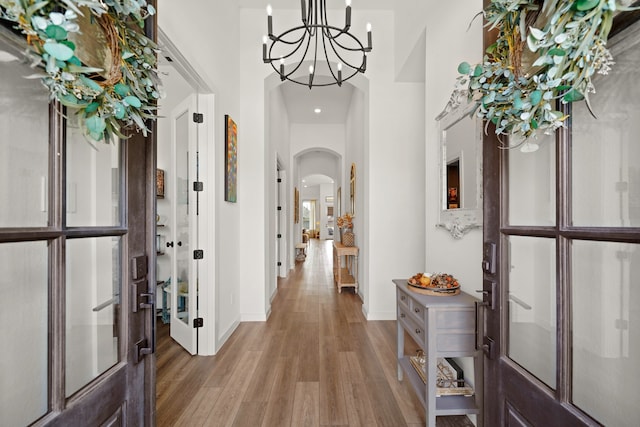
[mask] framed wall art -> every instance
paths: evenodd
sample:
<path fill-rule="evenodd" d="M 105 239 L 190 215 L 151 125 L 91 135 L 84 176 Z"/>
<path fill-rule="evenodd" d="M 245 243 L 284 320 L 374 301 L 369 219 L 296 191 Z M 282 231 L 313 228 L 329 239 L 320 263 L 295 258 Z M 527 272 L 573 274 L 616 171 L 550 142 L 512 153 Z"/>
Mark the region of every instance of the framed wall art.
<path fill-rule="evenodd" d="M 165 171 L 161 169 L 157 169 L 156 172 L 156 197 L 162 200 L 165 196 Z"/>
<path fill-rule="evenodd" d="M 237 202 L 237 125 L 231 118 L 229 115 L 225 115 L 225 201 L 234 203 Z"/>

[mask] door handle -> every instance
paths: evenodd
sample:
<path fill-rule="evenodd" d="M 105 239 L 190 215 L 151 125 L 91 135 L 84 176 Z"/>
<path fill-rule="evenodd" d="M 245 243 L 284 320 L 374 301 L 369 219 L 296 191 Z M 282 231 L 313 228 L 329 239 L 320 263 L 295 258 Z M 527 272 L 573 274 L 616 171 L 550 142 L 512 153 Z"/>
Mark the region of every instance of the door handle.
<path fill-rule="evenodd" d="M 483 282 L 483 289 L 475 291 L 483 294 L 483 302 L 480 304 L 493 310 L 496 306 L 496 282 L 494 281 L 485 279 Z"/>
<path fill-rule="evenodd" d="M 148 287 L 147 280 L 140 280 L 132 283 L 132 304 L 131 306 L 134 313 L 138 312 L 139 309 L 150 309 L 154 308 L 155 304 L 154 300 L 155 294 L 148 292 Z M 146 301 L 141 300 L 146 298 Z"/>

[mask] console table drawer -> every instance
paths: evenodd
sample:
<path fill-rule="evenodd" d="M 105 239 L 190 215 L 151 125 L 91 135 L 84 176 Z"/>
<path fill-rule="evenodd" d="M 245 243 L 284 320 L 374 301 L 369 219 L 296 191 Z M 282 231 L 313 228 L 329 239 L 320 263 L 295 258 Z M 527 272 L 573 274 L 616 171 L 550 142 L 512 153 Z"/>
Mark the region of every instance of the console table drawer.
<path fill-rule="evenodd" d="M 399 303 L 407 309 L 407 310 L 410 309 L 410 302 L 411 300 L 408 294 L 400 290 L 398 290 L 398 294 L 397 298 Z"/>
<path fill-rule="evenodd" d="M 418 323 L 415 320 L 407 311 L 407 310 L 400 306 L 399 319 L 398 319 L 405 329 L 412 337 L 415 340 L 416 344 L 422 348 L 425 348 L 426 342 L 426 338 L 427 332 L 425 326 Z"/>
<path fill-rule="evenodd" d="M 415 301 L 411 299 L 411 307 L 410 307 L 412 315 L 422 324 L 425 322 L 426 316 L 426 308 L 420 305 Z"/>

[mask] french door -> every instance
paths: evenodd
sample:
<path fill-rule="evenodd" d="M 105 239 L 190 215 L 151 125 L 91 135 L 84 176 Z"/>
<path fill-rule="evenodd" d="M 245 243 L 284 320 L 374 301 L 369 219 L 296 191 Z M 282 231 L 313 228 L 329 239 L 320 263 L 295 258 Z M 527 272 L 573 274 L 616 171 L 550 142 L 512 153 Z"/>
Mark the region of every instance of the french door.
<path fill-rule="evenodd" d="M 3 347 L 0 369 L 0 426 L 46 425 L 153 425 L 154 388 L 154 360 L 146 355 L 153 352 L 154 312 L 151 298 L 154 269 L 149 268 L 153 251 L 153 199 L 151 190 L 155 183 L 151 177 L 154 166 L 154 141 L 137 135 L 130 140 L 91 146 L 74 124 L 73 113 L 49 101 L 49 94 L 39 81 L 24 78 L 35 71 L 22 61 L 25 43 L 10 31 L 0 26 L 0 129 L 0 278 L 0 294 L 2 301 L 0 337 Z"/>
<path fill-rule="evenodd" d="M 594 118 L 583 103 L 562 106 L 570 117 L 566 127 L 558 130 L 554 136 L 541 136 L 523 151 L 517 148 L 502 151 L 490 131 L 484 142 L 484 289 L 496 304 L 485 309 L 485 426 L 563 426 L 586 425 L 637 426 L 639 395 L 634 382 L 640 375 L 640 205 L 640 86 L 640 27 L 637 22 L 612 35 L 608 46 L 617 62 L 609 75 L 593 78 L 597 92 L 591 95 L 593 109 L 598 118 Z"/>
<path fill-rule="evenodd" d="M 200 258 L 193 252 L 198 249 L 199 191 L 194 191 L 190 186 L 199 181 L 199 168 L 197 126 L 193 119 L 193 115 L 197 110 L 197 95 L 193 94 L 183 101 L 171 112 L 171 141 L 173 164 L 173 177 L 170 190 L 172 202 L 171 241 L 168 249 L 171 253 L 171 305 L 170 336 L 191 354 L 198 353 L 198 329 L 194 323 L 198 316 L 198 264 L 196 260 Z"/>

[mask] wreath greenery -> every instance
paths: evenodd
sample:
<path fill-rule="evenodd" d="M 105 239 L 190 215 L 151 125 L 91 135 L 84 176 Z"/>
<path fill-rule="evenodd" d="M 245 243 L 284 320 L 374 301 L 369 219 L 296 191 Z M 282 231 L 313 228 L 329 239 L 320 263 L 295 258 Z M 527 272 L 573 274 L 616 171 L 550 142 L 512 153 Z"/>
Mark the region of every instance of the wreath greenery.
<path fill-rule="evenodd" d="M 155 101 L 160 98 L 160 83 L 157 73 L 157 45 L 143 34 L 144 20 L 155 13 L 155 9 L 144 0 L 0 0 L 0 18 L 14 22 L 26 37 L 31 48 L 29 53 L 34 67 L 43 66 L 42 82 L 49 90 L 51 98 L 59 100 L 62 104 L 76 110 L 80 125 L 86 136 L 96 141 L 110 141 L 113 134 L 124 139 L 123 127 L 133 126 L 146 135 L 147 131 L 145 120 L 155 117 Z M 104 68 L 86 66 L 78 56 L 83 28 L 80 21 L 81 17 L 87 17 L 89 26 L 99 26 L 110 53 L 110 63 Z"/>
<path fill-rule="evenodd" d="M 563 125 L 566 115 L 555 109 L 556 100 L 567 103 L 584 99 L 590 109 L 589 94 L 595 92 L 591 77 L 596 73 L 607 74 L 614 63 L 611 55 L 606 46 L 614 15 L 618 11 L 632 10 L 627 0 L 493 0 L 483 13 L 490 29 L 498 29 L 497 41 L 488 48 L 482 64 L 473 66 L 466 62 L 461 63 L 458 68 L 459 76 L 456 85 L 456 91 L 466 91 L 470 100 L 476 102 L 476 112 L 478 116 L 495 124 L 497 135 L 514 135 L 524 140 L 539 132 L 550 134 Z"/>

